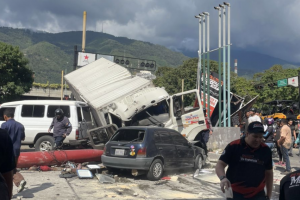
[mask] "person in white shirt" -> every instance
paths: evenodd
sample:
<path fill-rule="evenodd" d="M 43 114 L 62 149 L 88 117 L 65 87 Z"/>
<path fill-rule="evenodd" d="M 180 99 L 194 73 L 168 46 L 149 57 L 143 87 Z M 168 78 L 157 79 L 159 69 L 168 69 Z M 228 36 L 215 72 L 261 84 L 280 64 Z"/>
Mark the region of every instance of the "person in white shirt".
<path fill-rule="evenodd" d="M 254 113 L 256 113 L 256 109 L 255 108 L 251 108 L 249 111 L 250 113 L 250 117 L 248 119 L 248 124 L 249 124 L 255 121 L 261 122 L 261 118 L 257 115 Z"/>

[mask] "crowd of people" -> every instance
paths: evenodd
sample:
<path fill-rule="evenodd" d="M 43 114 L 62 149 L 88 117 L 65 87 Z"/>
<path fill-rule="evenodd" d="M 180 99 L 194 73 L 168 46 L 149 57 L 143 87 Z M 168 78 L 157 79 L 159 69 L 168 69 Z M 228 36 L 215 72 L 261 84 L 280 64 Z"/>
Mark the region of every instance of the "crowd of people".
<path fill-rule="evenodd" d="M 289 158 L 294 156 L 293 153 L 293 148 L 299 147 L 299 152 L 296 156 L 300 156 L 299 136 L 300 128 L 300 123 L 296 123 L 293 119 L 276 119 L 276 121 L 272 118 L 266 118 L 262 120 L 260 111 L 255 109 L 256 108 L 252 108 L 246 112 L 242 122 L 241 131 L 241 137 L 244 137 L 246 132 L 245 130 L 248 130 L 248 125 L 252 122 L 257 121 L 262 123 L 264 127 L 264 133 L 263 138 L 264 142 L 271 150 L 276 149 L 278 155 L 273 155 L 274 157 L 278 157 L 279 161 L 274 164 L 277 165 L 286 167 L 286 171 L 284 173 L 286 174 L 291 172 L 290 160 Z"/>
<path fill-rule="evenodd" d="M 300 193 L 300 169 L 292 173 L 289 156 L 293 156 L 293 147 L 298 147 L 300 134 L 298 126 L 293 124 L 293 120 L 282 119 L 275 122 L 273 118 L 266 118 L 262 120 L 260 112 L 253 107 L 245 113 L 241 128 L 241 138 L 228 144 L 221 155 L 216 167 L 216 172 L 221 181 L 220 185 L 223 192 L 231 190 L 232 194 L 229 199 L 247 199 L 255 200 L 270 199 L 273 188 L 273 170 L 274 164 L 285 167 L 284 176 L 280 183 L 280 195 L 279 200 L 293 200 L 299 199 Z M 277 150 L 279 162 L 274 163 L 272 153 L 275 148 Z M 225 174 L 225 168 L 228 166 L 227 172 Z"/>

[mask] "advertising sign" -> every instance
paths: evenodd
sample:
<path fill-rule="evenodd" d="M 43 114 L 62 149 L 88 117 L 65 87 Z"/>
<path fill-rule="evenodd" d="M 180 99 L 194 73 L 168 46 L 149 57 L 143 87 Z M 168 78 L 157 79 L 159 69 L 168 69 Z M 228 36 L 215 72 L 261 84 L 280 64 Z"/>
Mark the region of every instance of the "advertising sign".
<path fill-rule="evenodd" d="M 288 78 L 288 85 L 295 86 L 293 87 L 298 87 L 298 77 L 290 77 L 292 78 Z"/>
<path fill-rule="evenodd" d="M 78 53 L 78 57 L 77 66 L 80 66 L 81 67 L 93 62 L 94 61 L 96 60 L 96 54 L 89 53 L 79 52 Z"/>
<path fill-rule="evenodd" d="M 214 73 L 213 72 L 211 76 L 210 74 L 210 116 L 211 116 L 218 102 L 219 94 L 219 83 L 218 74 Z M 203 76 L 201 76 L 201 96 L 202 106 L 203 104 Z M 207 109 L 208 106 L 207 101 L 207 93 L 206 96 L 206 103 L 205 108 Z M 223 85 L 223 82 L 221 82 L 221 85 Z"/>

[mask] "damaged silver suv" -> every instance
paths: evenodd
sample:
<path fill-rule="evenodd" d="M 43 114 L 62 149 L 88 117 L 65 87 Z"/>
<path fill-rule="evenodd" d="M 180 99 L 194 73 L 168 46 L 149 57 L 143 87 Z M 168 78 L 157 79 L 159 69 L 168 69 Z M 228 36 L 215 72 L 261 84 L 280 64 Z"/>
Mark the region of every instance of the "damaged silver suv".
<path fill-rule="evenodd" d="M 195 146 L 190 143 L 177 131 L 165 128 L 153 127 L 142 127 L 124 127 L 117 130 L 116 132 L 106 144 L 101 158 L 104 165 L 108 168 L 113 168 L 137 170 L 142 173 L 146 173 L 149 180 L 159 180 L 162 176 L 164 170 L 186 168 L 199 168 L 201 169 L 206 159 L 205 153 L 202 148 Z"/>

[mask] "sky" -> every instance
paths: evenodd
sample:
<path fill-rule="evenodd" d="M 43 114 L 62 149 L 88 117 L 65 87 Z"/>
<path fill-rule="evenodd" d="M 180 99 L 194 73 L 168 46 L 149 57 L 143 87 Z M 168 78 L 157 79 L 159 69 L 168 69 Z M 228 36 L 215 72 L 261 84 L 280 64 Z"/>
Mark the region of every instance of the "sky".
<path fill-rule="evenodd" d="M 199 37 L 199 25 L 198 20 L 194 16 L 202 12 L 210 12 L 210 49 L 215 49 L 218 45 L 218 11 L 213 8 L 224 1 L 218 0 L 84 0 L 9 0 L 0 0 L 0 26 L 19 28 L 27 28 L 37 30 L 41 30 L 54 33 L 78 30 L 82 30 L 82 21 L 83 11 L 87 11 L 87 30 L 102 32 L 102 26 L 105 33 L 153 43 L 165 46 L 173 50 L 180 51 L 197 51 L 199 47 L 198 43 Z M 231 38 L 232 48 L 254 51 L 269 55 L 289 61 L 300 63 L 300 52 L 299 48 L 300 40 L 300 14 L 299 9 L 300 5 L 300 1 L 294 0 L 227 0 L 231 5 Z"/>

